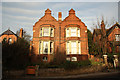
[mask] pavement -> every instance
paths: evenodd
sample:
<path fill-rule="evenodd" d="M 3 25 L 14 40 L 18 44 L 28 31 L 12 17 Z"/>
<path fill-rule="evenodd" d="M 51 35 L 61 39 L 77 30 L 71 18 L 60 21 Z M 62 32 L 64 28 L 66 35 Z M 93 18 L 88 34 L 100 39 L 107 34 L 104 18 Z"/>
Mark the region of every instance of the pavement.
<path fill-rule="evenodd" d="M 86 80 L 87 79 L 91 80 L 89 79 L 95 80 L 104 79 L 108 80 L 106 79 L 111 80 L 116 80 L 114 79 L 120 80 L 120 71 L 116 71 L 114 72 L 100 72 L 87 74 L 73 75 L 63 76 L 49 77 L 43 77 L 37 76 L 39 77 L 31 76 L 26 76 L 18 78 L 10 79 L 1 79 L 4 80 L 76 80 L 81 79 L 79 80 L 84 79 Z"/>

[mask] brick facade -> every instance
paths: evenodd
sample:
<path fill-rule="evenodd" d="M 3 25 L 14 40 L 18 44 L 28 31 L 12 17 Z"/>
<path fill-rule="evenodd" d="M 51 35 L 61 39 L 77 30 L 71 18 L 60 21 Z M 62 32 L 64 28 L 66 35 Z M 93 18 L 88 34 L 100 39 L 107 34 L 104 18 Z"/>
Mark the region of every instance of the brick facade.
<path fill-rule="evenodd" d="M 44 61 L 49 62 L 53 59 L 55 54 L 59 52 L 59 54 L 65 54 L 66 56 L 66 58 L 70 58 L 70 61 L 72 57 L 74 57 L 79 61 L 88 59 L 88 44 L 87 31 L 87 27 L 75 14 L 75 12 L 72 8 L 69 12 L 69 16 L 67 16 L 63 21 L 62 18 L 62 14 L 60 11 L 58 14 L 58 20 L 55 19 L 51 14 L 51 10 L 47 9 L 45 12 L 45 14 L 38 22 L 37 21 L 33 27 L 33 40 L 31 45 L 33 48 L 34 53 L 37 57 L 36 59 L 35 55 L 33 61 L 38 61 L 38 57 L 41 62 L 41 60 Z M 66 53 L 67 49 L 66 48 L 68 47 L 69 54 Z M 47 60 L 42 60 L 45 58 L 47 58 Z M 70 45 L 73 44 L 74 44 L 74 46 Z M 75 50 L 71 49 L 74 48 L 75 48 Z M 69 46 L 65 45 L 68 44 Z M 66 36 L 69 35 L 69 37 Z M 68 34 L 67 32 L 68 29 Z M 76 31 L 78 32 L 75 32 Z"/>
<path fill-rule="evenodd" d="M 23 29 L 21 27 L 20 31 L 20 35 L 18 37 L 14 32 L 13 32 L 9 29 L 4 32 L 0 35 L 0 42 L 1 44 L 3 40 L 11 44 L 12 42 L 13 44 L 16 40 L 17 42 L 17 40 L 19 37 L 20 36 L 21 39 L 23 36 Z"/>
<path fill-rule="evenodd" d="M 0 36 L 0 42 L 1 44 L 3 40 L 9 43 L 13 43 L 13 42 L 17 41 L 18 36 L 12 32 L 12 31 L 8 29 L 7 31 L 3 32 Z"/>

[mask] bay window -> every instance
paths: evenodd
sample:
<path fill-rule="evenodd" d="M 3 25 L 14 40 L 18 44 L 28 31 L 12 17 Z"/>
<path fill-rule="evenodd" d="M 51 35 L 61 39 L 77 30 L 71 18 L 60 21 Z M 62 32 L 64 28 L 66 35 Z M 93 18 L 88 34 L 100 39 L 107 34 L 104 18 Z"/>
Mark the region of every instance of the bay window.
<path fill-rule="evenodd" d="M 40 41 L 39 46 L 39 54 L 52 54 L 53 52 L 53 50 L 54 42 L 50 41 Z"/>
<path fill-rule="evenodd" d="M 79 41 L 70 41 L 66 42 L 66 53 L 67 55 L 72 54 L 81 54 L 81 46 Z"/>
<path fill-rule="evenodd" d="M 66 28 L 66 37 L 80 37 L 80 28 L 76 27 L 68 27 L 70 28 Z"/>
<path fill-rule="evenodd" d="M 54 28 L 50 27 L 44 27 L 40 28 L 40 35 L 39 33 L 40 37 L 44 36 L 48 37 L 46 36 L 54 37 Z"/>

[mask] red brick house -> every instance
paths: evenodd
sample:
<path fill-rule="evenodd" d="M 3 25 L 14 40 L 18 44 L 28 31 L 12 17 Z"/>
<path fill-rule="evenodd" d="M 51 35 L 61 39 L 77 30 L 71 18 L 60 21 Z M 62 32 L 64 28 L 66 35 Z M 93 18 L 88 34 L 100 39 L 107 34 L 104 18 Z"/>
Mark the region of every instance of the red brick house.
<path fill-rule="evenodd" d="M 115 24 L 110 28 L 107 30 L 107 35 L 110 47 L 109 52 L 112 52 L 112 47 L 115 47 L 115 53 L 120 53 L 120 25 L 117 23 Z"/>
<path fill-rule="evenodd" d="M 62 14 L 60 11 L 58 14 L 58 20 L 55 19 L 51 14 L 51 10 L 47 9 L 45 12 L 45 15 L 41 18 L 40 18 L 38 22 L 37 21 L 33 27 L 33 41 L 31 42 L 31 46 L 32 46 L 34 50 L 34 54 L 41 59 L 39 60 L 41 61 L 50 62 L 54 57 L 54 56 L 58 51 L 61 54 L 65 54 L 67 60 L 74 61 L 79 61 L 88 59 L 88 44 L 87 31 L 87 27 L 75 14 L 75 12 L 72 8 L 69 12 L 69 16 L 67 16 L 63 21 L 62 18 Z M 37 59 L 36 57 L 35 59 Z"/>
<path fill-rule="evenodd" d="M 17 35 L 9 29 L 4 32 L 0 35 L 0 43 L 2 43 L 2 41 L 5 41 L 9 43 L 10 44 L 15 42 L 15 40 L 16 42 L 19 37 L 22 38 L 23 34 L 22 30 L 23 31 L 22 27 L 20 30 L 20 36 Z"/>
<path fill-rule="evenodd" d="M 104 35 L 105 43 L 106 49 L 107 47 L 106 52 L 111 53 L 120 53 L 120 25 L 117 23 L 115 24 L 111 27 L 109 29 L 105 29 L 105 24 L 102 28 L 102 25 L 101 28 L 102 29 L 95 29 L 93 32 L 93 42 L 97 42 L 95 41 L 99 42 L 99 46 L 101 46 L 101 40 L 104 39 L 100 37 L 103 35 Z M 105 23 L 101 23 L 101 25 L 104 24 Z M 113 52 L 113 47 L 115 49 Z"/>

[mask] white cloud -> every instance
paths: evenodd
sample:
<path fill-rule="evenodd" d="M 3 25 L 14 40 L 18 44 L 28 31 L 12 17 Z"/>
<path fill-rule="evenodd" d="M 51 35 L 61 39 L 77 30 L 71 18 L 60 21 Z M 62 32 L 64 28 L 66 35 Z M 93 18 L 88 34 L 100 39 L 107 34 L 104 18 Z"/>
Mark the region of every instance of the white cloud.
<path fill-rule="evenodd" d="M 5 14 L 3 16 L 3 21 L 8 18 L 15 21 L 19 21 L 24 22 L 24 21 L 28 22 L 32 22 L 39 19 L 38 17 L 34 17 L 30 16 L 32 17 L 22 16 L 16 16 Z M 5 18 L 5 19 L 4 20 L 4 18 Z"/>
<path fill-rule="evenodd" d="M 19 29 L 18 28 L 22 27 L 26 29 L 28 32 L 28 33 L 32 35 L 32 30 L 33 26 L 39 19 L 40 18 L 44 15 L 45 9 L 50 8 L 52 10 L 52 14 L 57 20 L 58 14 L 58 12 L 61 11 L 63 16 L 62 15 L 63 19 L 68 16 L 68 12 L 70 9 L 71 8 L 75 9 L 76 13 L 77 16 L 87 25 L 89 29 L 93 26 L 93 22 L 96 22 L 97 18 L 101 18 L 102 14 L 103 15 L 108 18 L 109 21 L 111 17 L 113 18 L 114 16 L 116 21 L 117 19 L 116 20 L 117 16 L 117 7 L 115 6 L 118 6 L 114 3 L 75 3 L 77 2 L 73 3 L 55 3 L 57 2 L 53 3 L 43 3 L 43 4 L 39 2 L 35 3 L 37 2 L 32 2 L 26 3 L 27 2 L 23 3 L 4 3 L 3 8 L 3 28 L 4 26 L 3 30 L 5 30 L 5 28 L 11 27 L 11 29 L 15 31 Z"/>
<path fill-rule="evenodd" d="M 44 12 L 44 10 L 31 10 L 18 8 L 5 7 L 1 8 L 3 9 L 3 12 L 12 13 L 13 14 L 17 14 L 22 15 L 20 14 L 27 15 L 37 15 L 45 13 Z"/>

